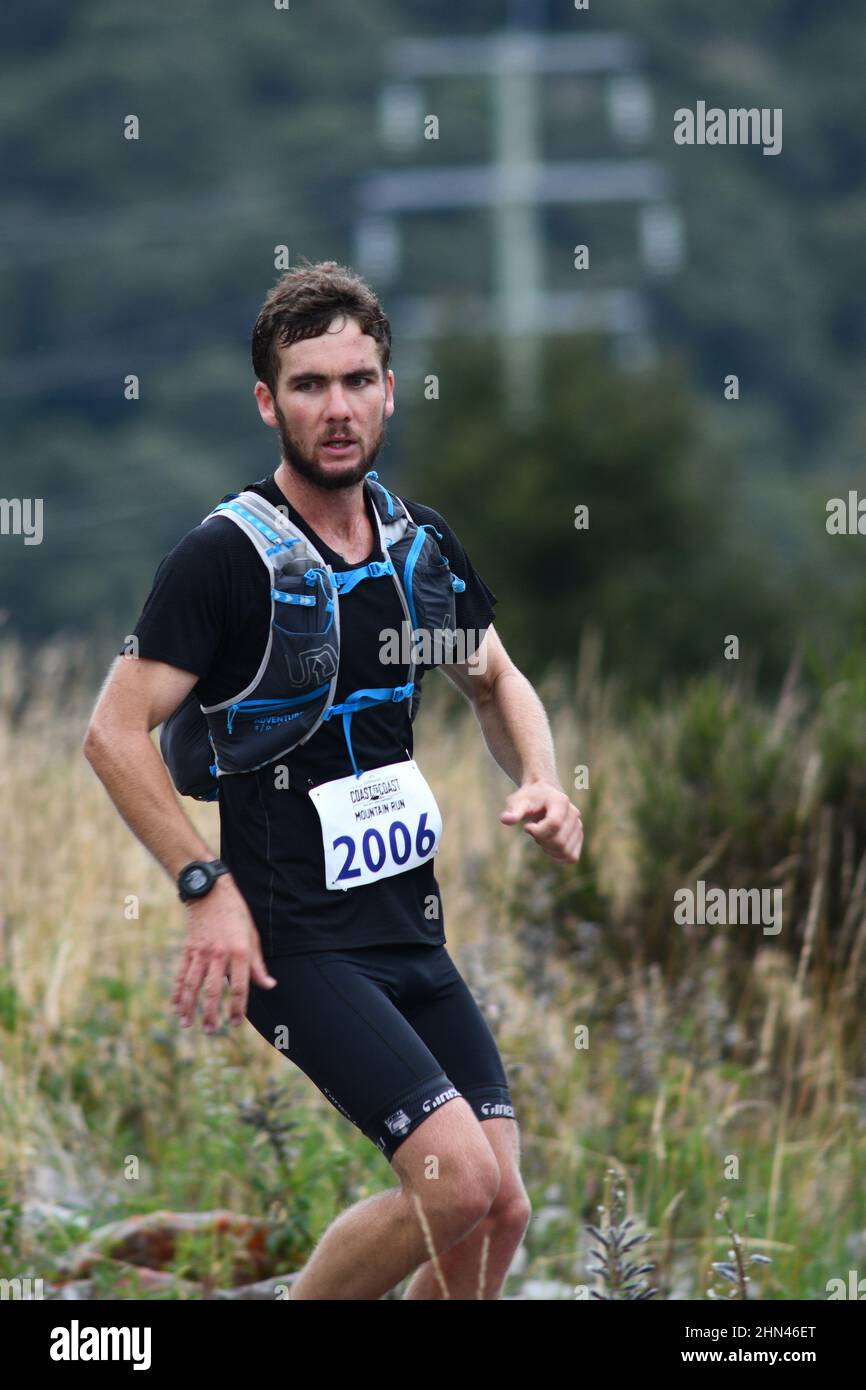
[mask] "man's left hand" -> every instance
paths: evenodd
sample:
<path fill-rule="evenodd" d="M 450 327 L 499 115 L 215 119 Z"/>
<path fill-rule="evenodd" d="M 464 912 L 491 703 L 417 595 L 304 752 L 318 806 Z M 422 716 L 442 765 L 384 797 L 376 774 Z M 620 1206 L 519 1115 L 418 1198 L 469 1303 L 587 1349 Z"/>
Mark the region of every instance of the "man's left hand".
<path fill-rule="evenodd" d="M 565 863 L 576 863 L 580 857 L 583 841 L 583 829 L 580 811 L 570 801 L 564 790 L 557 784 L 542 780 L 536 780 L 523 785 L 507 797 L 505 809 L 500 816 L 502 823 L 511 825 L 526 820 L 524 828 L 555 861 Z"/>

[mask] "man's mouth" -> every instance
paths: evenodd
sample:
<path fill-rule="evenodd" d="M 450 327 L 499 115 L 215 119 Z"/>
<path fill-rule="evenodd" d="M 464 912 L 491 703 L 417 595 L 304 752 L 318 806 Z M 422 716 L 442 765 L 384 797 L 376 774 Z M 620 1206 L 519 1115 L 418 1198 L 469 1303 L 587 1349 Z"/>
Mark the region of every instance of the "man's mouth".
<path fill-rule="evenodd" d="M 322 446 L 327 452 L 336 456 L 347 452 L 354 447 L 356 442 L 353 438 L 346 436 L 335 436 L 323 442 Z"/>

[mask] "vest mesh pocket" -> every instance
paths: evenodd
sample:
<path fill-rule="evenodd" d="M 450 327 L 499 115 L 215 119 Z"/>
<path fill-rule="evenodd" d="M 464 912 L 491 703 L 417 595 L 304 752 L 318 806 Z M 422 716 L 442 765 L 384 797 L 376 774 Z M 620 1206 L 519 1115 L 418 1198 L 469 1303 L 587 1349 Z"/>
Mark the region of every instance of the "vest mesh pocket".
<path fill-rule="evenodd" d="M 415 642 L 418 654 L 424 665 L 435 666 L 455 659 L 454 632 L 456 621 L 456 607 L 455 592 L 452 585 L 452 573 L 446 557 L 437 558 L 434 551 L 428 552 L 425 546 L 414 567 L 411 578 L 411 589 L 415 612 Z"/>
<path fill-rule="evenodd" d="M 330 575 L 319 567 L 307 569 L 306 574 L 286 573 L 275 577 L 272 592 L 274 603 L 273 625 L 276 630 L 289 634 L 327 634 L 332 630 L 334 621 L 331 597 Z"/>

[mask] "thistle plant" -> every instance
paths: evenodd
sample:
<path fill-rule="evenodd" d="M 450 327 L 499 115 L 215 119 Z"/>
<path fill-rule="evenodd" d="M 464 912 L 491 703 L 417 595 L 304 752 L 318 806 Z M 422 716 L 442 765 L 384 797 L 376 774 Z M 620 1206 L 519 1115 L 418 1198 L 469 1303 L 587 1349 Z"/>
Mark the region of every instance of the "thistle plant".
<path fill-rule="evenodd" d="M 651 1299 L 659 1290 L 655 1288 L 648 1288 L 646 1280 L 641 1277 L 656 1268 L 652 1263 L 638 1264 L 628 1258 L 629 1252 L 648 1239 L 648 1234 L 635 1234 L 636 1222 L 630 1218 L 623 1219 L 626 1210 L 625 1193 L 616 1173 L 610 1172 L 608 1176 L 614 1180 L 608 1184 L 610 1190 L 609 1206 L 600 1208 L 603 1217 L 602 1227 L 589 1225 L 585 1228 L 595 1237 L 602 1249 L 590 1250 L 590 1256 L 599 1263 L 589 1266 L 589 1272 L 601 1278 L 604 1293 L 592 1289 L 591 1296 L 597 1300 L 636 1301 Z"/>
<path fill-rule="evenodd" d="M 286 1137 L 288 1132 L 298 1127 L 297 1121 L 284 1118 L 286 1109 L 285 1090 L 271 1075 L 267 1080 L 257 1101 L 244 1099 L 237 1102 L 237 1112 L 241 1122 L 251 1125 L 266 1136 L 280 1165 L 288 1168 L 293 1152 Z"/>
<path fill-rule="evenodd" d="M 771 1258 L 761 1254 L 751 1254 L 747 1259 L 743 1246 L 743 1241 L 734 1229 L 729 1213 L 729 1201 L 723 1197 L 715 1214 L 716 1220 L 724 1220 L 731 1240 L 731 1248 L 726 1261 L 713 1262 L 712 1269 L 718 1277 L 726 1281 L 730 1287 L 724 1293 L 712 1287 L 708 1290 L 707 1297 L 712 1300 L 718 1300 L 738 1298 L 745 1301 L 748 1297 L 747 1285 L 751 1282 L 746 1270 L 749 1264 L 768 1265 L 772 1263 Z"/>

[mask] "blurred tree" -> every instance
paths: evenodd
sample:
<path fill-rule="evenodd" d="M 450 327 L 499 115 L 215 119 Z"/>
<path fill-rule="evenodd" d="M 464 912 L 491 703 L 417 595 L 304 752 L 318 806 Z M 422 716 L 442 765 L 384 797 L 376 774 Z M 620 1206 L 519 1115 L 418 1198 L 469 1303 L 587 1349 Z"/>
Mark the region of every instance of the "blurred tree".
<path fill-rule="evenodd" d="M 733 474 L 699 441 L 694 404 L 683 388 L 681 370 L 672 364 L 648 376 L 624 375 L 610 365 L 598 342 L 551 339 L 545 351 L 545 397 L 538 424 L 521 435 L 507 419 L 495 346 L 448 343 L 442 350 L 441 399 L 416 406 L 406 430 L 403 492 L 436 508 L 457 531 L 477 567 L 500 599 L 502 636 L 518 663 L 537 674 L 551 661 L 574 659 L 584 623 L 602 630 L 609 664 L 635 689 L 721 660 L 725 635 L 737 633 L 749 663 L 776 676 L 787 659 L 792 632 L 785 616 L 788 595 L 777 591 L 762 557 L 758 536 L 752 546 L 735 532 Z M 589 529 L 575 529 L 575 507 L 588 507 Z"/>

